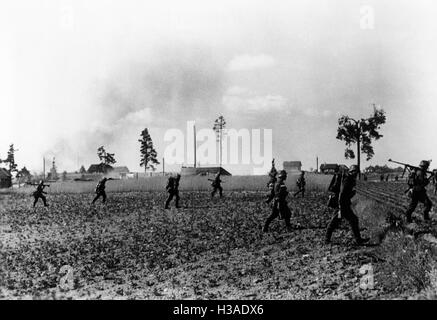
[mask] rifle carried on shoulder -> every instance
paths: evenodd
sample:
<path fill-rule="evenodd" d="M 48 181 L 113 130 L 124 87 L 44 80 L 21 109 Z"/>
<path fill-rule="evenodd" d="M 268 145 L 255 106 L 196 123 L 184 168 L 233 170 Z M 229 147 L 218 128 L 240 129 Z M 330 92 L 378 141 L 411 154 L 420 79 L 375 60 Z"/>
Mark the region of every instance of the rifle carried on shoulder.
<path fill-rule="evenodd" d="M 411 171 L 411 170 L 415 169 L 416 170 L 423 170 L 423 169 L 417 166 L 415 166 L 408 164 L 392 160 L 392 159 L 387 160 L 390 162 L 391 162 L 404 166 L 404 170 L 402 176 L 400 177 L 404 177 L 404 175 L 407 169 Z M 426 173 L 429 174 L 431 174 L 431 176 L 430 178 L 434 176 L 437 173 L 434 171 L 428 171 L 427 169 Z M 431 160 L 430 161 L 431 163 Z"/>

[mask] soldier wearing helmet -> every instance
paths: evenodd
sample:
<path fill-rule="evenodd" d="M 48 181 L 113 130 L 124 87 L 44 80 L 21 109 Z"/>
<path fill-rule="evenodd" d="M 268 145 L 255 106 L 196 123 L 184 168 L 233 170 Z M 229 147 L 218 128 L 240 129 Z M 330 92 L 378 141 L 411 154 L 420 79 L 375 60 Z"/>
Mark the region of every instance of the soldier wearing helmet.
<path fill-rule="evenodd" d="M 211 186 L 213 187 L 213 191 L 211 193 L 211 198 L 213 198 L 216 192 L 219 191 L 219 195 L 221 199 L 223 195 L 223 187 L 222 189 L 221 184 L 222 180 L 220 178 L 221 175 L 220 172 L 218 172 L 213 180 L 211 179 L 207 179 L 210 181 L 212 181 Z"/>
<path fill-rule="evenodd" d="M 114 180 L 115 179 L 103 177 L 98 183 L 96 186 L 95 191 L 96 195 L 92 202 L 93 205 L 101 196 L 102 198 L 102 202 L 105 203 L 107 198 L 107 196 L 105 190 L 106 186 L 106 182 L 110 180 Z"/>
<path fill-rule="evenodd" d="M 46 187 L 50 185 L 45 185 L 43 180 L 39 180 L 41 181 L 37 184 L 37 187 L 34 193 L 33 192 L 34 200 L 33 207 L 35 207 L 37 202 L 38 202 L 39 198 L 41 198 L 43 202 L 45 207 L 48 207 L 47 201 L 45 196 L 43 195 L 47 193 L 44 190 L 45 186 Z"/>
<path fill-rule="evenodd" d="M 429 213 L 432 207 L 432 203 L 429 198 L 427 194 L 426 187 L 430 181 L 427 175 L 427 170 L 430 164 L 430 161 L 422 160 L 419 165 L 419 168 L 413 170 L 408 177 L 409 193 L 411 197 L 410 203 L 406 212 L 407 223 L 412 223 L 412 215 L 418 204 L 420 202 L 424 204 L 424 220 L 428 221 L 430 220 Z"/>
<path fill-rule="evenodd" d="M 328 226 L 325 237 L 325 241 L 327 244 L 331 242 L 331 237 L 333 233 L 338 227 L 342 218 L 345 218 L 349 222 L 357 244 L 360 245 L 365 243 L 370 240 L 367 238 L 362 238 L 360 234 L 358 217 L 354 213 L 351 207 L 351 199 L 356 195 L 355 187 L 356 183 L 356 179 L 359 172 L 358 166 L 352 165 L 349 170 L 344 176 L 341 184 L 339 196 L 339 205 L 340 209 L 338 213 L 333 216 Z"/>
<path fill-rule="evenodd" d="M 287 178 L 287 174 L 285 170 L 281 170 L 278 176 L 278 180 L 274 188 L 274 201 L 271 215 L 267 219 L 263 228 L 263 232 L 268 232 L 269 225 L 278 215 L 280 219 L 284 219 L 288 231 L 292 230 L 291 229 L 290 219 L 291 217 L 291 212 L 289 208 L 287 203 L 286 198 L 288 194 L 287 188 L 284 182 Z"/>
<path fill-rule="evenodd" d="M 179 192 L 179 186 L 181 175 L 178 173 L 175 177 L 171 176 L 169 177 L 167 182 L 166 189 L 168 193 L 169 194 L 165 204 L 165 209 L 170 209 L 169 205 L 174 196 L 175 198 L 175 207 L 180 209 L 179 204 L 179 199 L 180 201 Z"/>

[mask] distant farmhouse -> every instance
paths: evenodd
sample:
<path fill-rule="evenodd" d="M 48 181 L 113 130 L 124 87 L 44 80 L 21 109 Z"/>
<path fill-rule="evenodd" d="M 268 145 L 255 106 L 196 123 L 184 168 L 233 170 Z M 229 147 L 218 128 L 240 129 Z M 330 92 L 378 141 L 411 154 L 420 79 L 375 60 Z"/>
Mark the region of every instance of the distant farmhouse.
<path fill-rule="evenodd" d="M 181 175 L 183 176 L 198 175 L 203 175 L 201 176 L 208 175 L 216 175 L 219 171 L 221 175 L 226 176 L 231 176 L 231 173 L 221 167 L 182 167 L 181 171 Z"/>
<path fill-rule="evenodd" d="M 301 171 L 302 169 L 302 165 L 301 161 L 284 161 L 283 164 L 283 168 L 286 172 L 291 173 L 296 173 Z"/>
<path fill-rule="evenodd" d="M 106 173 L 112 170 L 114 168 L 111 166 L 106 164 L 100 163 L 102 164 L 92 164 L 87 171 L 87 173 L 91 174 L 100 173 Z"/>
<path fill-rule="evenodd" d="M 6 169 L 0 168 L 0 188 L 8 188 L 12 186 L 12 176 Z"/>
<path fill-rule="evenodd" d="M 342 164 L 325 164 L 327 163 L 320 165 L 320 171 L 324 174 L 332 174 L 336 171 L 334 170 L 339 166 L 341 171 L 349 170 L 348 169 L 348 167 L 346 165 Z"/>
<path fill-rule="evenodd" d="M 112 177 L 124 179 L 125 178 L 127 178 L 127 176 L 130 172 L 128 168 L 129 167 L 123 166 L 119 166 L 121 167 L 113 167 L 112 170 L 109 170 L 109 173 Z"/>

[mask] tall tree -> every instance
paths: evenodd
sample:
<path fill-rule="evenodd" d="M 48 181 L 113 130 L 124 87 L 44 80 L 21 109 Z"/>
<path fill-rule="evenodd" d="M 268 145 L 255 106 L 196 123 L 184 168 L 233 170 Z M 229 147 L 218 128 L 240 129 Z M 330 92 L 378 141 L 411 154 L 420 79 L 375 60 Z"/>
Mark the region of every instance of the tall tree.
<path fill-rule="evenodd" d="M 116 163 L 116 161 L 114 157 L 115 154 L 106 152 L 105 148 L 102 146 L 98 148 L 97 153 L 100 160 L 102 164 L 109 165 Z"/>
<path fill-rule="evenodd" d="M 8 163 L 9 168 L 8 170 L 12 175 L 12 172 L 18 172 L 17 168 L 17 164 L 15 162 L 15 151 L 19 151 L 16 149 L 14 149 L 14 144 L 11 144 L 9 147 L 8 153 L 7 154 L 7 158 L 2 162 Z"/>
<path fill-rule="evenodd" d="M 149 169 L 155 170 L 155 165 L 161 164 L 160 163 L 157 159 L 157 153 L 155 149 L 154 148 L 152 139 L 149 133 L 147 128 L 146 128 L 141 132 L 140 136 L 141 138 L 137 141 L 139 141 L 141 146 L 140 149 L 141 158 L 140 162 L 140 166 L 144 166 L 145 172 Z"/>
<path fill-rule="evenodd" d="M 345 158 L 348 159 L 355 159 L 355 153 L 351 148 L 352 144 L 356 144 L 357 148 L 356 151 L 358 168 L 360 168 L 360 158 L 361 153 L 367 154 L 366 161 L 370 160 L 374 155 L 374 150 L 372 144 L 372 140 L 377 140 L 383 137 L 379 132 L 380 126 L 386 122 L 385 112 L 382 108 L 378 109 L 374 104 L 373 116 L 368 118 L 356 120 L 348 116 L 344 115 L 338 119 L 339 126 L 337 130 L 337 136 L 336 138 L 346 143 Z"/>
<path fill-rule="evenodd" d="M 222 143 L 224 132 L 226 126 L 226 122 L 223 116 L 221 115 L 215 120 L 214 124 L 213 129 L 216 133 L 217 141 L 219 144 L 220 164 L 220 168 L 222 165 Z"/>
<path fill-rule="evenodd" d="M 85 174 L 86 173 L 86 169 L 85 169 L 84 165 L 82 165 L 79 170 L 80 175 L 81 174 Z"/>

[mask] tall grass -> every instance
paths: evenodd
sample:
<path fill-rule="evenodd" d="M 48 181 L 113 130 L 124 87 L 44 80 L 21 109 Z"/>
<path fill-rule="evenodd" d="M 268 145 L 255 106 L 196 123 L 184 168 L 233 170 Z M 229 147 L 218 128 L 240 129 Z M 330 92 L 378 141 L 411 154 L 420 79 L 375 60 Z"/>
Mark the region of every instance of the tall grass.
<path fill-rule="evenodd" d="M 168 177 L 158 176 L 145 178 L 108 181 L 106 185 L 107 192 L 119 192 L 138 191 L 149 192 L 164 191 Z M 224 190 L 231 191 L 265 191 L 269 180 L 268 176 L 222 176 L 223 186 Z M 80 181 L 65 181 L 61 182 L 50 183 L 50 187 L 46 190 L 50 193 L 87 193 L 94 192 L 97 181 L 88 182 Z M 182 176 L 180 183 L 180 191 L 206 191 L 211 189 L 211 182 L 208 178 L 212 179 L 214 176 Z M 309 191 L 326 191 L 332 176 L 313 174 L 307 174 L 306 179 L 307 183 L 306 188 Z M 286 181 L 287 187 L 292 191 L 297 190 L 296 183 L 298 175 L 289 175 Z M 17 190 L 26 193 L 34 191 L 34 187 L 26 186 Z"/>

